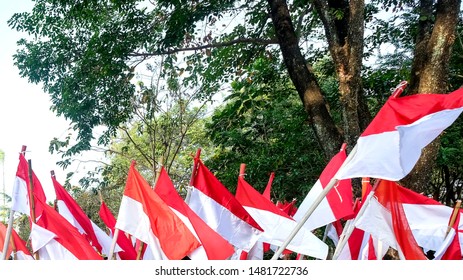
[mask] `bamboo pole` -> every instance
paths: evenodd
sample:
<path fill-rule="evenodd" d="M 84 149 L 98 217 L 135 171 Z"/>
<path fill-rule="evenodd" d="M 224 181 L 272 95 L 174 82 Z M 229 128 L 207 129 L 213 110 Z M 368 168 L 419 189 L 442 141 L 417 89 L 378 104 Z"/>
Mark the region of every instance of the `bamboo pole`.
<path fill-rule="evenodd" d="M 145 244 L 144 242 L 140 241 L 139 249 L 138 249 L 137 253 L 136 260 L 140 260 L 141 258 L 141 257 Z"/>
<path fill-rule="evenodd" d="M 457 201 L 454 207 L 448 227 L 446 233 L 446 238 L 449 233 L 450 233 L 451 229 L 452 229 L 457 217 L 457 215 L 460 209 L 461 205 L 461 200 L 457 200 Z"/>
<path fill-rule="evenodd" d="M 270 260 L 277 260 L 284 250 L 296 235 L 321 202 L 326 196 L 329 191 L 337 184 L 338 180 L 334 178 L 337 176 L 335 175 L 328 184 L 322 191 L 311 206 L 303 217 L 292 231 L 287 239 L 273 256 Z M 357 150 L 357 145 L 355 145 L 353 149 L 341 166 L 338 171 L 342 169 L 354 156 Z"/>
<path fill-rule="evenodd" d="M 119 233 L 119 229 L 117 228 L 115 228 L 113 237 L 109 253 L 107 258 L 108 260 L 112 260 L 115 259 L 114 252 L 118 237 Z"/>

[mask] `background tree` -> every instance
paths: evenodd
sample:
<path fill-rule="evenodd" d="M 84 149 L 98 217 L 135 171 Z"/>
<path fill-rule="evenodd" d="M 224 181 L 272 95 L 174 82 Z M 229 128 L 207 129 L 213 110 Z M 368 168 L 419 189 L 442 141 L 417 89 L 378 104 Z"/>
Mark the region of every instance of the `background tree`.
<path fill-rule="evenodd" d="M 209 98 L 226 84 L 235 79 L 239 80 L 256 60 L 264 55 L 282 57 L 283 66 L 279 75 L 289 75 L 307 116 L 307 122 L 324 153 L 325 162 L 338 151 L 344 140 L 352 148 L 358 136 L 370 121 L 370 112 L 379 101 L 366 99 L 366 93 L 384 94 L 384 88 L 394 87 L 396 82 L 381 79 L 384 83 L 377 86 L 365 87 L 367 60 L 387 43 L 408 55 L 409 70 L 399 79 L 411 82 L 407 94 L 438 92 L 448 92 L 457 86 L 449 83 L 450 60 L 454 43 L 460 8 L 460 0 L 415 1 L 407 0 L 374 0 L 367 4 L 362 0 L 319 0 L 217 1 L 122 1 L 60 1 L 38 0 L 31 13 L 14 14 L 9 23 L 11 27 L 32 35 L 30 40 L 21 39 L 15 61 L 22 75 L 35 83 L 42 83 L 45 91 L 50 94 L 55 112 L 68 118 L 78 132 L 77 143 L 66 151 L 67 156 L 89 149 L 95 127 L 103 125 L 108 129 L 97 141 L 101 144 L 108 144 L 121 125 L 133 116 L 133 98 L 136 86 L 130 82 L 138 65 L 152 58 L 166 55 L 162 74 L 175 73 L 185 75 L 181 85 L 187 88 L 199 88 L 197 98 Z M 437 141 L 427 149 L 423 158 L 406 181 L 407 186 L 418 190 L 427 185 L 439 146 Z M 337 83 L 337 100 L 339 107 L 334 106 L 322 86 L 323 82 L 314 74 L 313 63 L 328 54 L 331 59 Z M 380 19 L 386 12 L 389 16 L 387 20 Z M 397 69 L 404 65 L 394 65 Z"/>

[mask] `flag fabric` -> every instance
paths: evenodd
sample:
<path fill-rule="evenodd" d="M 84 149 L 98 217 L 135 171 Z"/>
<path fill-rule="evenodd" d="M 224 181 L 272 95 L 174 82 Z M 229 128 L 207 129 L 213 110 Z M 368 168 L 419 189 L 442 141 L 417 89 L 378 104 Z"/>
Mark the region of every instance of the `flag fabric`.
<path fill-rule="evenodd" d="M 309 218 L 304 224 L 305 229 L 312 230 L 328 224 L 345 217 L 353 214 L 353 198 L 351 181 L 349 178 L 344 180 L 339 180 L 335 186 L 330 190 L 317 207 Z M 325 188 L 329 183 L 346 159 L 346 152 L 343 144 L 343 147 L 338 154 L 333 157 L 322 172 L 319 178 L 302 202 L 294 216 L 295 221 L 301 221 L 307 212 L 314 203 Z"/>
<path fill-rule="evenodd" d="M 109 255 L 112 239 L 108 235 L 91 220 L 88 217 L 84 211 L 60 183 L 57 181 L 55 176 L 52 176 L 52 180 L 55 191 L 58 208 L 58 212 L 82 234 L 86 237 L 90 244 L 101 254 Z M 115 249 L 115 253 L 121 250 L 119 247 Z"/>
<path fill-rule="evenodd" d="M 337 260 L 373 260 L 382 259 L 390 248 L 387 246 L 383 246 L 382 242 L 373 237 L 368 233 L 354 226 L 354 228 L 347 242 L 338 255 Z M 362 201 L 364 201 L 371 190 L 371 186 L 368 181 L 362 181 L 362 196 L 363 198 L 361 202 L 358 198 L 354 204 L 354 214 L 346 222 L 345 227 L 350 227 L 362 206 Z M 341 228 L 340 221 L 335 221 L 333 228 L 336 228 L 337 238 L 341 237 Z M 338 246 L 337 242 L 334 243 Z"/>
<path fill-rule="evenodd" d="M 199 158 L 195 158 L 195 163 L 194 174 L 192 183 L 193 187 L 190 191 L 190 195 L 188 204 L 195 213 L 213 229 L 231 244 L 237 248 L 249 252 L 261 235 L 263 230 L 259 225 L 243 207 L 238 201 L 202 162 Z"/>
<path fill-rule="evenodd" d="M 132 243 L 122 230 L 118 235 L 116 243 L 123 250 L 117 253 L 120 259 L 125 260 L 135 260 L 137 256 L 137 252 L 135 250 Z M 101 201 L 100 209 L 99 211 L 99 215 L 101 219 L 110 230 L 113 236 L 115 231 L 116 219 L 113 215 L 110 210 L 104 202 L 105 201 Z"/>
<path fill-rule="evenodd" d="M 386 180 L 381 180 L 375 191 L 375 197 L 370 200 L 367 208 L 364 213 L 356 222 L 355 226 L 369 233 L 373 236 L 387 245 L 397 250 L 399 253 L 400 258 L 410 260 L 422 260 L 427 259 L 423 251 L 418 244 L 412 232 L 403 204 L 404 200 L 400 196 L 397 183 Z"/>
<path fill-rule="evenodd" d="M 326 235 L 330 238 L 335 246 L 338 244 L 340 236 L 341 236 L 343 229 L 343 228 L 342 224 L 340 220 L 338 220 L 326 226 L 329 228 L 325 229 L 327 231 Z"/>
<path fill-rule="evenodd" d="M 67 220 L 51 207 L 39 199 L 35 200 L 36 205 L 42 209 L 41 214 L 36 223 L 32 223 L 30 238 L 32 247 L 34 253 L 38 252 L 40 260 L 70 260 L 74 259 L 83 260 L 101 260 L 102 258 L 82 235 L 77 230 L 74 226 L 70 224 Z"/>
<path fill-rule="evenodd" d="M 12 204 L 12 210 L 25 214 L 30 216 L 32 210 L 30 206 L 30 197 L 29 192 L 30 188 L 29 169 L 29 165 L 23 153 L 20 153 L 19 157 L 19 161 L 13 187 Z M 32 173 L 32 177 L 33 193 L 34 197 L 42 201 L 46 201 L 46 197 L 41 184 L 33 171 Z M 40 208 L 40 205 L 35 205 L 35 217 L 39 216 L 42 211 Z"/>
<path fill-rule="evenodd" d="M 445 241 L 447 234 L 448 224 L 454 209 L 451 207 L 444 205 L 433 199 L 420 194 L 396 184 L 396 189 L 406 215 L 409 224 L 415 238 L 419 245 L 426 251 L 432 250 L 437 252 L 442 250 L 442 246 L 446 246 L 444 241 Z M 460 219 L 455 222 L 455 230 L 459 231 L 463 230 L 463 221 Z"/>
<path fill-rule="evenodd" d="M 240 202 L 256 221 L 260 224 L 264 231 L 259 240 L 279 247 L 283 244 L 297 225 L 297 222 L 258 192 L 240 176 L 238 179 L 238 184 L 236 194 L 236 199 Z M 302 227 L 288 245 L 286 249 L 299 253 L 321 259 L 326 259 L 328 252 L 328 246 L 324 243 L 308 230 Z"/>
<path fill-rule="evenodd" d="M 202 246 L 199 247 L 189 255 L 190 259 L 195 260 L 224 260 L 230 257 L 234 252 L 233 246 L 211 228 L 189 207 L 176 190 L 172 182 L 165 169 L 161 168 L 159 177 L 156 183 L 154 190 L 167 205 L 181 218 L 191 231 L 192 233 L 196 235 Z"/>
<path fill-rule="evenodd" d="M 263 193 L 262 194 L 264 197 L 271 201 L 271 191 L 272 185 L 275 175 L 275 174 L 273 171 L 270 176 L 269 180 L 265 189 Z"/>
<path fill-rule="evenodd" d="M 298 209 L 295 205 L 296 203 L 296 199 L 294 199 L 290 202 L 285 201 L 283 202 L 277 201 L 276 206 L 280 209 L 287 214 L 292 217 L 294 216 Z"/>
<path fill-rule="evenodd" d="M 0 221 L 0 254 L 1 256 L 6 248 L 4 248 L 5 239 L 6 239 L 7 230 L 6 226 L 2 223 Z M 10 245 L 8 246 L 8 250 L 6 254 L 6 256 L 11 256 L 12 251 L 13 253 L 13 247 L 11 246 L 11 242 L 10 240 Z"/>
<path fill-rule="evenodd" d="M 21 238 L 16 231 L 13 228 L 12 232 L 12 236 L 16 252 L 15 252 L 17 261 L 18 260 L 34 260 L 34 258 L 29 250 L 26 245 L 25 241 L 21 239 Z"/>
<path fill-rule="evenodd" d="M 146 181 L 135 168 L 135 162 L 132 162 L 128 173 L 126 185 L 119 210 L 117 222 L 115 227 L 128 233 L 147 244 L 147 248 L 152 254 L 154 259 L 159 259 L 180 260 L 189 254 L 201 245 L 185 224 L 181 221 L 161 198 L 154 192 Z"/>
<path fill-rule="evenodd" d="M 341 179 L 360 177 L 367 177 L 380 178 L 392 181 L 398 181 L 406 176 L 412 169 L 420 157 L 422 149 L 435 139 L 438 135 L 455 121 L 463 111 L 463 87 L 448 94 L 420 94 L 402 97 L 391 96 L 359 138 L 357 142 L 357 151 L 350 161 L 337 173 L 336 178 Z"/>

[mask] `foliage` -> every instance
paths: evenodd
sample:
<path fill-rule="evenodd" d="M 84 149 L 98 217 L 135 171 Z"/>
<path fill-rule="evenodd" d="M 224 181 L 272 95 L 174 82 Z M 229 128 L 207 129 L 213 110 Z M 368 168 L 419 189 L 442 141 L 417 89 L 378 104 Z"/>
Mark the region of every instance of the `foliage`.
<path fill-rule="evenodd" d="M 323 156 L 311 130 L 304 124 L 308 119 L 301 106 L 297 106 L 300 102 L 290 84 L 287 77 L 279 75 L 278 60 L 261 57 L 251 66 L 241 78 L 232 82 L 232 92 L 226 99 L 225 104 L 215 111 L 211 120 L 207 125 L 207 129 L 213 143 L 217 147 L 213 156 L 206 161 L 207 165 L 230 190 L 234 191 L 241 162 L 246 164 L 246 180 L 262 193 L 268 181 L 271 172 L 276 172 L 272 187 L 272 199 L 291 201 L 294 197 L 300 201 L 316 180 L 323 167 Z"/>

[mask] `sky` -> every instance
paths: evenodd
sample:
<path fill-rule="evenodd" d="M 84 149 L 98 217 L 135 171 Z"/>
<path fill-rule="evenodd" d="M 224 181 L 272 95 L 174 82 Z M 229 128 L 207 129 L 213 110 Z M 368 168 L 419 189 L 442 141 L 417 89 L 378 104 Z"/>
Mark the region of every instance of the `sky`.
<path fill-rule="evenodd" d="M 61 157 L 55 153 L 53 156 L 48 150 L 50 141 L 55 137 L 62 139 L 69 133 L 70 124 L 62 117 L 58 117 L 50 110 L 51 104 L 49 97 L 42 89 L 40 85 L 32 84 L 28 82 L 27 78 L 21 78 L 18 69 L 13 63 L 13 56 L 17 48 L 16 42 L 27 34 L 17 32 L 8 26 L 7 21 L 14 13 L 32 10 L 33 2 L 29 0 L 3 1 L 0 11 L 0 32 L 2 40 L 0 47 L 0 83 L 3 87 L 0 91 L 0 148 L 5 154 L 4 167 L 0 174 L 2 178 L 0 193 L 4 189 L 6 194 L 12 195 L 12 186 L 18 163 L 18 158 L 22 145 L 27 146 L 25 157 L 31 161 L 32 168 L 42 184 L 48 201 L 53 201 L 55 197 L 50 175 L 50 171 L 54 169 L 57 180 L 64 184 L 67 172 L 71 171 L 81 174 L 86 173 L 86 164 L 75 164 L 66 170 L 55 164 Z"/>

